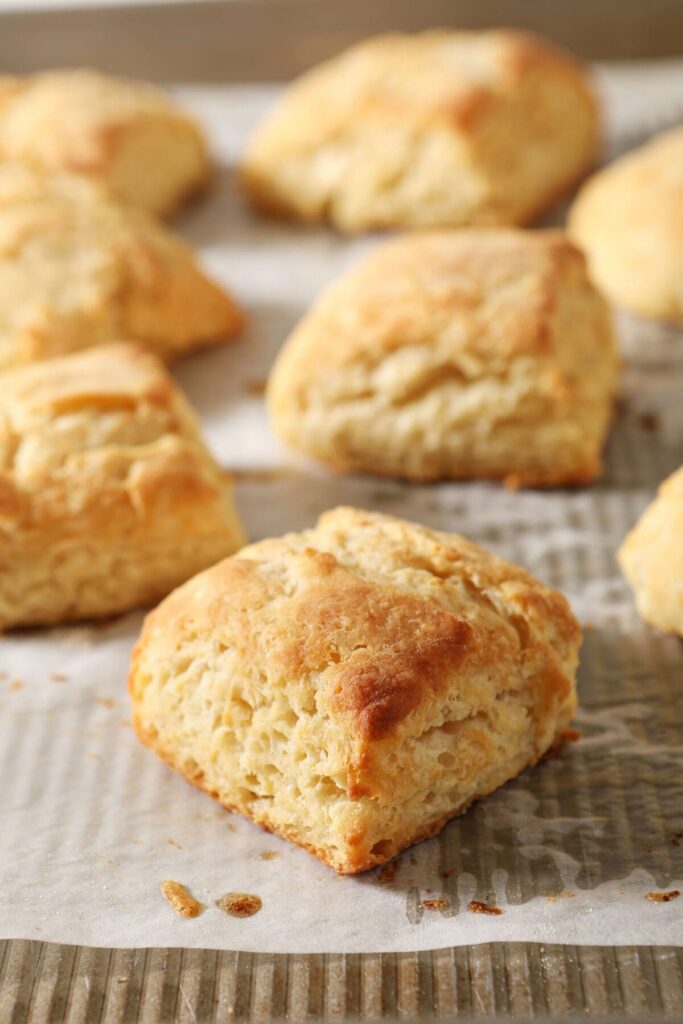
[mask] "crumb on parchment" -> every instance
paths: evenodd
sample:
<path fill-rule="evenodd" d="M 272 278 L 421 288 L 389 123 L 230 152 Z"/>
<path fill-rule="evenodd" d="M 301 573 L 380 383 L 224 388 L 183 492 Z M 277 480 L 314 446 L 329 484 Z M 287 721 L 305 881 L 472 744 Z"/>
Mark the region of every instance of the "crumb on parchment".
<path fill-rule="evenodd" d="M 256 895 L 245 893 L 228 892 L 222 897 L 216 901 L 216 906 L 228 914 L 232 916 L 244 918 L 252 916 L 262 909 L 262 901 L 260 897 Z"/>
<path fill-rule="evenodd" d="M 473 900 L 468 903 L 467 908 L 469 912 L 493 915 L 500 915 L 504 913 L 502 909 L 477 900 Z"/>
<path fill-rule="evenodd" d="M 424 909 L 431 910 L 442 910 L 450 907 L 450 901 L 445 898 L 433 898 L 429 899 L 423 900 L 421 905 Z"/>
<path fill-rule="evenodd" d="M 681 892 L 678 889 L 665 892 L 647 892 L 646 897 L 649 901 L 658 903 L 663 902 L 669 902 L 679 897 Z"/>
<path fill-rule="evenodd" d="M 194 898 L 191 895 L 185 886 L 176 881 L 171 880 L 167 880 L 162 883 L 161 888 L 162 893 L 176 913 L 187 918 L 193 918 L 199 916 L 204 909 L 204 905 Z"/>

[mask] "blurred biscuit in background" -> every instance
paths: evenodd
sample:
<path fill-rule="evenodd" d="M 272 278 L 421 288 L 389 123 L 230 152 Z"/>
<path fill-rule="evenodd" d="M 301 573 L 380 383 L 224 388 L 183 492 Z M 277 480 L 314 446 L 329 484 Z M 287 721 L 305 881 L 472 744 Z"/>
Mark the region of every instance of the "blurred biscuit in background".
<path fill-rule="evenodd" d="M 243 317 L 230 295 L 202 271 L 188 245 L 144 211 L 107 200 L 96 185 L 70 175 L 49 176 L 24 166 L 0 163 L 0 369 L 47 359 L 122 338 L 136 341 L 168 360 L 201 346 L 229 341 L 240 329 Z"/>
<path fill-rule="evenodd" d="M 514 31 L 463 32 L 439 30 L 413 35 L 392 34 L 369 39 L 308 72 L 287 91 L 253 136 L 242 165 L 242 181 L 253 202 L 267 211 L 310 221 L 327 220 L 343 231 L 356 232 L 379 228 L 475 225 L 512 225 L 528 223 L 560 198 L 593 164 L 599 141 L 599 113 L 585 69 L 575 59 L 536 36 Z"/>
<path fill-rule="evenodd" d="M 202 132 L 196 123 L 160 91 L 148 85 L 107 76 L 92 70 L 61 70 L 19 78 L 0 78 L 0 162 L 22 161 L 49 172 L 70 172 L 102 183 L 116 199 L 145 209 L 154 214 L 166 216 L 206 185 L 210 172 L 210 161 Z"/>
<path fill-rule="evenodd" d="M 410 234 L 382 246 L 327 288 L 295 329 L 278 356 L 268 384 L 267 398 L 275 431 L 290 446 L 342 470 L 375 472 L 417 480 L 470 477 L 501 478 L 511 485 L 548 486 L 588 483 L 600 472 L 602 445 L 611 417 L 619 369 L 608 306 L 587 278 L 584 258 L 561 231 L 471 230 Z"/>
<path fill-rule="evenodd" d="M 598 173 L 584 185 L 570 212 L 569 231 L 586 253 L 593 278 L 615 304 L 642 315 L 683 323 L 683 126 L 657 136 L 644 146 L 622 157 Z"/>
<path fill-rule="evenodd" d="M 644 620 L 665 632 L 679 633 L 683 637 L 683 466 L 660 485 L 657 497 L 646 509 L 619 549 L 619 561 L 623 571 L 634 591 L 637 609 Z"/>

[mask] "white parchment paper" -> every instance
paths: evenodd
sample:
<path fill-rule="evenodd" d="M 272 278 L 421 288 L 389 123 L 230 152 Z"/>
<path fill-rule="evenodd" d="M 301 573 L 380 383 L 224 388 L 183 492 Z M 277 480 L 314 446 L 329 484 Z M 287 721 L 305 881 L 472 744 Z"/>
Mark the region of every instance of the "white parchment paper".
<path fill-rule="evenodd" d="M 252 125 L 272 101 L 276 89 L 254 86 L 180 89 L 181 98 L 207 125 L 219 163 L 215 190 L 182 218 L 178 228 L 200 248 L 205 265 L 233 289 L 251 321 L 242 343 L 190 359 L 175 372 L 201 416 L 207 440 L 222 464 L 236 471 L 238 503 L 252 539 L 308 526 L 324 508 L 343 502 L 381 509 L 471 536 L 565 590 L 589 630 L 581 678 L 580 744 L 497 792 L 433 839 L 404 854 L 395 870 L 354 879 L 337 877 L 313 857 L 225 812 L 140 747 L 130 728 L 125 682 L 129 655 L 143 618 L 138 612 L 104 625 L 17 634 L 0 640 L 0 936 L 108 946 L 184 946 L 279 952 L 407 951 L 494 940 L 581 943 L 675 944 L 683 941 L 683 899 L 660 905 L 644 898 L 651 890 L 683 888 L 683 876 L 630 836 L 658 821 L 658 841 L 676 843 L 683 774 L 682 736 L 662 727 L 668 715 L 661 703 L 680 695 L 683 652 L 677 640 L 652 636 L 638 621 L 613 557 L 622 534 L 651 497 L 655 481 L 682 461 L 683 334 L 623 317 L 620 328 L 629 363 L 626 380 L 629 402 L 609 451 L 605 478 L 598 488 L 574 492 L 508 494 L 497 487 L 477 483 L 420 488 L 362 478 L 330 478 L 283 453 L 268 429 L 260 391 L 277 348 L 319 289 L 376 242 L 340 239 L 325 230 L 308 230 L 257 219 L 243 204 L 234 187 L 234 164 Z M 601 71 L 614 152 L 683 114 L 682 63 Z M 176 917 L 159 892 L 165 878 L 181 880 L 207 907 L 194 921 Z M 213 905 L 227 890 L 256 893 L 264 908 L 250 920 L 233 919 Z M 465 906 L 472 898 L 486 898 L 505 911 L 500 917 L 468 913 Z M 649 795 L 643 808 L 628 805 L 629 771 Z M 589 786 L 614 788 L 614 804 L 593 804 Z M 632 849 L 619 861 L 610 854 L 618 829 Z M 440 910 L 425 909 L 428 899 L 446 899 Z"/>

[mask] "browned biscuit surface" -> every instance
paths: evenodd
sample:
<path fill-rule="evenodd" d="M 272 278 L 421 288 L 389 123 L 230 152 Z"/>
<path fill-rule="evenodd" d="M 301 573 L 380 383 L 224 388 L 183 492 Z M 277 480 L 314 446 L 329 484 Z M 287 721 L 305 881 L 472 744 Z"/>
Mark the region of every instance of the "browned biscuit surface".
<path fill-rule="evenodd" d="M 140 737 L 182 774 L 232 809 L 303 846 L 343 873 L 355 873 L 386 861 L 409 844 L 437 832 L 449 818 L 538 760 L 571 718 L 575 707 L 574 678 L 581 632 L 564 599 L 522 571 L 456 535 L 438 533 L 386 516 L 342 508 L 324 514 L 315 529 L 254 544 L 187 583 L 149 615 L 135 652 L 130 677 L 135 725 Z"/>

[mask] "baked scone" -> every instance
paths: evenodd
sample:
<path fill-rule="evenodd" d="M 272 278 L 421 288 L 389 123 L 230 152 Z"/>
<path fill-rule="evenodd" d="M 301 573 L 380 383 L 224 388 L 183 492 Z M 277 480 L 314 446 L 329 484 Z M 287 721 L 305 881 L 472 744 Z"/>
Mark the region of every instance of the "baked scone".
<path fill-rule="evenodd" d="M 440 30 L 411 35 L 393 34 L 371 38 L 308 72 L 289 89 L 252 138 L 243 162 L 242 179 L 254 203 L 267 211 L 311 221 L 328 220 L 342 231 L 355 232 L 378 228 L 524 224 L 554 203 L 594 163 L 599 137 L 599 113 L 584 69 L 570 57 L 538 37 L 509 30 L 475 32 Z"/>
<path fill-rule="evenodd" d="M 587 254 L 592 277 L 614 303 L 642 315 L 678 322 L 683 321 L 683 126 L 658 136 L 644 146 L 620 158 L 590 179 L 582 189 L 570 212 L 569 231 Z"/>
<path fill-rule="evenodd" d="M 648 507 L 624 541 L 619 551 L 619 562 L 626 577 L 633 589 L 638 610 L 644 620 L 662 631 L 683 635 L 683 466 L 660 485 L 657 497 Z"/>
<path fill-rule="evenodd" d="M 600 450 L 610 417 L 618 367 L 608 307 L 587 278 L 583 257 L 561 232 L 471 230 L 407 235 L 382 246 L 327 289 L 296 328 L 279 354 L 268 384 L 267 397 L 275 430 L 286 443 L 341 470 L 367 471 L 422 480 L 469 477 L 502 478 L 510 485 L 545 486 L 586 483 L 600 471 Z"/>
<path fill-rule="evenodd" d="M 573 716 L 580 630 L 565 599 L 527 574 L 457 535 L 440 533 L 388 516 L 339 507 L 323 515 L 314 529 L 254 544 L 180 587 L 149 615 L 133 656 L 130 684 L 137 735 L 183 775 L 228 807 L 306 848 L 341 873 L 357 873 L 386 861 L 410 844 L 437 833 L 450 818 L 539 760 Z"/>
<path fill-rule="evenodd" d="M 232 298 L 204 274 L 187 245 L 144 211 L 103 200 L 95 187 L 66 176 L 49 177 L 12 165 L 0 165 L 0 370 L 25 363 L 47 359 L 120 338 L 133 339 L 168 360 L 200 346 L 227 341 L 238 332 L 243 319 Z"/>
<path fill-rule="evenodd" d="M 117 344 L 0 374 L 0 628 L 61 622 L 112 615 L 157 600 L 190 576 L 236 550 L 244 541 L 229 482 L 202 443 L 193 412 L 157 358 L 133 346 Z"/>
<path fill-rule="evenodd" d="M 101 183 L 118 199 L 162 216 L 172 213 L 186 198 L 203 188 L 208 180 L 210 164 L 206 145 L 198 125 L 161 92 L 148 85 L 114 78 L 89 70 L 60 70 L 19 78 L 4 78 L 0 83 L 0 161 L 21 161 L 51 172 L 67 172 L 88 177 Z"/>

